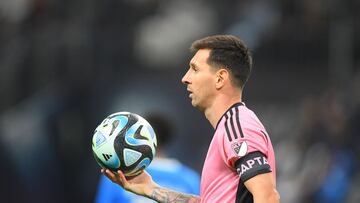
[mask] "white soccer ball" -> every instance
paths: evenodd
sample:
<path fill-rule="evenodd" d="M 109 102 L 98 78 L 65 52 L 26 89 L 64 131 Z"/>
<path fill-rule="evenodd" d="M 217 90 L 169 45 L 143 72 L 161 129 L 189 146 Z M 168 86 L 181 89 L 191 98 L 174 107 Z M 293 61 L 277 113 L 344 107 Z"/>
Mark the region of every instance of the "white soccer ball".
<path fill-rule="evenodd" d="M 95 159 L 100 166 L 114 171 L 121 170 L 125 176 L 135 176 L 141 173 L 152 161 L 156 153 L 157 141 L 155 133 L 150 124 L 142 117 L 136 114 L 128 112 L 119 112 L 110 115 L 102 121 L 100 125 L 95 129 L 92 140 L 92 149 Z"/>

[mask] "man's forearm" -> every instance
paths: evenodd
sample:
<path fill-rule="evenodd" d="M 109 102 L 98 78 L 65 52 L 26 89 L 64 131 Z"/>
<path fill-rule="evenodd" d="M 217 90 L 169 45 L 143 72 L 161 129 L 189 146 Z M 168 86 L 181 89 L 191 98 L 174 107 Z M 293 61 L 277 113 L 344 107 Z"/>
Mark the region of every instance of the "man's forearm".
<path fill-rule="evenodd" d="M 280 201 L 280 196 L 276 190 L 275 189 L 272 193 L 258 196 L 254 196 L 254 203 L 279 203 Z"/>
<path fill-rule="evenodd" d="M 150 198 L 161 203 L 198 203 L 200 202 L 200 198 L 198 196 L 177 192 L 159 187 L 155 187 L 153 190 L 151 196 L 150 194 Z"/>

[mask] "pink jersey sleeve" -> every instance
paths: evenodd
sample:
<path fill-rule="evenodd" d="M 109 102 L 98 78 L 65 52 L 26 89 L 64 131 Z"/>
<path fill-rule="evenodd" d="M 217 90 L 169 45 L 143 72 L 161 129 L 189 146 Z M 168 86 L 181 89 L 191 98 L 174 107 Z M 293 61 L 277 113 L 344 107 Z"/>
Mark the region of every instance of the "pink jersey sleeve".
<path fill-rule="evenodd" d="M 238 107 L 239 108 L 233 108 L 225 114 L 224 119 L 223 125 L 222 125 L 224 136 L 218 136 L 223 139 L 218 142 L 223 144 L 222 156 L 225 162 L 229 167 L 234 168 L 234 163 L 240 158 L 252 152 L 258 151 L 267 156 L 268 152 L 268 140 L 264 128 L 255 115 L 248 111 L 244 111 L 243 109 Z"/>

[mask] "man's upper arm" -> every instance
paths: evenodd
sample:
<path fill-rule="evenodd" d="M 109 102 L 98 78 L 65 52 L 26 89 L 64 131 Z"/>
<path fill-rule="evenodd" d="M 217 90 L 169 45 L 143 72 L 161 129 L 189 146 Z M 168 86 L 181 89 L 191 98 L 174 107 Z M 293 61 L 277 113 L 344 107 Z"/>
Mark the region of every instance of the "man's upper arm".
<path fill-rule="evenodd" d="M 273 173 L 265 155 L 258 151 L 249 153 L 235 162 L 235 166 L 239 175 L 241 183 L 243 182 L 248 191 L 252 194 L 255 203 L 278 203 L 279 196 L 276 190 L 276 186 Z"/>
<path fill-rule="evenodd" d="M 244 184 L 248 190 L 252 193 L 254 199 L 254 203 L 277 203 L 281 202 L 279 200 L 280 198 L 275 186 L 275 181 L 273 180 L 273 176 L 271 172 L 269 173 L 265 173 L 257 175 L 247 180 Z"/>

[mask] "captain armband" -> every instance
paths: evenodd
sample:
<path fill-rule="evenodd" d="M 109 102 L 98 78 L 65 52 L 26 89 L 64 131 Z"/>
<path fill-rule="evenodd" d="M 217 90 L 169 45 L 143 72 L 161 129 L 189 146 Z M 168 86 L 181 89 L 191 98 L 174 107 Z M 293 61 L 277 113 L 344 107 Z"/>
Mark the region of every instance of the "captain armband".
<path fill-rule="evenodd" d="M 241 181 L 244 182 L 253 177 L 260 174 L 271 172 L 271 169 L 266 157 L 261 152 L 257 151 L 248 154 L 241 158 L 235 162 L 235 167 L 239 176 L 240 176 Z"/>

